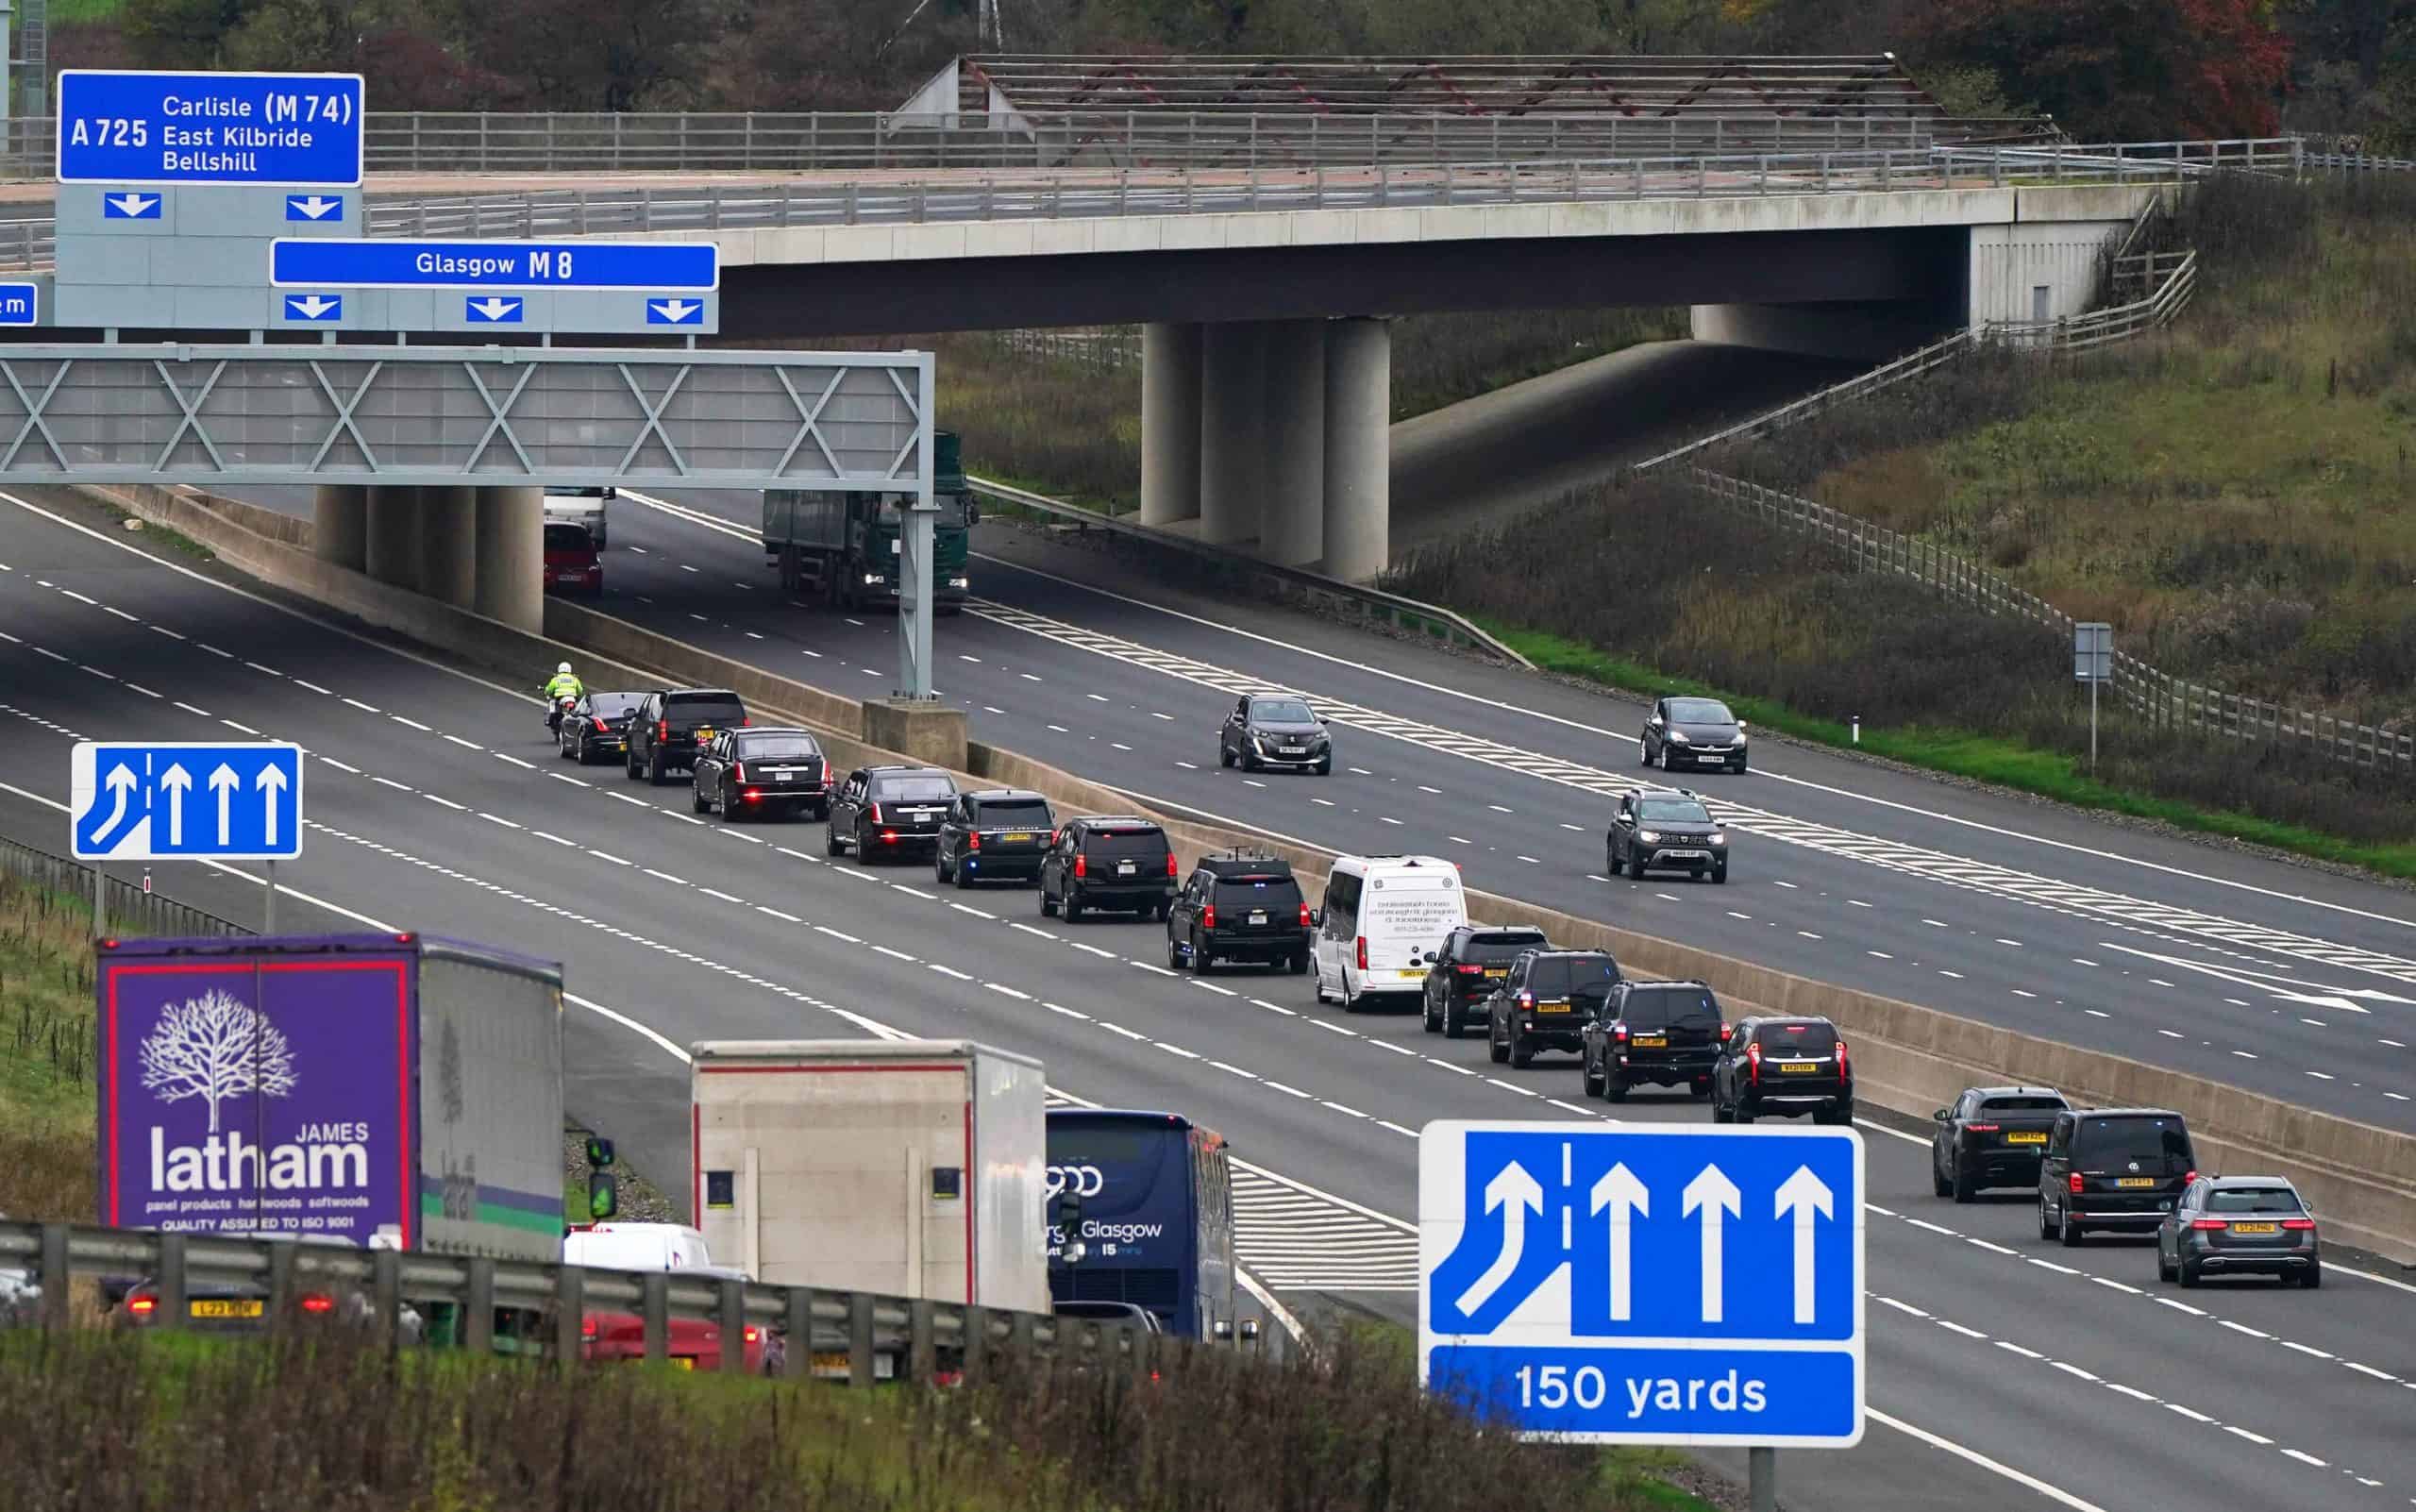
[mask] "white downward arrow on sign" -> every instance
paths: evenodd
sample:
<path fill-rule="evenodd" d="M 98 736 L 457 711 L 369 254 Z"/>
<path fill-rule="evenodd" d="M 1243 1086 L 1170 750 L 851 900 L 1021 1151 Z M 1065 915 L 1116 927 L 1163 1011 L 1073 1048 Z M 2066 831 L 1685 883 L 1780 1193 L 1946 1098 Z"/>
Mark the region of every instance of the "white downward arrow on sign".
<path fill-rule="evenodd" d="M 1490 1299 L 1516 1270 L 1523 1252 L 1525 1216 L 1530 1210 L 1540 1216 L 1543 1206 L 1541 1186 L 1514 1160 L 1500 1171 L 1485 1187 L 1485 1211 L 1502 1210 L 1503 1235 L 1501 1251 L 1493 1264 L 1465 1290 L 1455 1303 L 1461 1313 L 1469 1315 Z"/>
<path fill-rule="evenodd" d="M 173 847 L 181 845 L 184 802 L 192 785 L 192 777 L 180 764 L 172 763 L 161 775 L 159 786 L 167 793 L 168 821 L 168 843 Z"/>
<path fill-rule="evenodd" d="M 674 323 L 682 322 L 701 307 L 699 303 L 681 300 L 655 301 L 654 308 L 667 320 Z"/>
<path fill-rule="evenodd" d="M 229 844 L 231 832 L 230 797 L 233 790 L 240 785 L 239 778 L 229 765 L 223 763 L 210 774 L 209 784 L 217 797 L 217 844 L 224 847 Z"/>
<path fill-rule="evenodd" d="M 322 219 L 330 212 L 341 208 L 342 200 L 313 195 L 307 198 L 294 198 L 289 202 L 307 218 L 314 220 Z"/>
<path fill-rule="evenodd" d="M 1627 1321 L 1631 1315 L 1632 1294 L 1631 1241 L 1634 1217 L 1649 1216 L 1649 1193 L 1641 1181 L 1621 1163 L 1615 1165 L 1599 1179 L 1590 1192 L 1590 1211 L 1597 1215 L 1609 1212 L 1610 1318 L 1615 1321 Z"/>
<path fill-rule="evenodd" d="M 470 308 L 489 320 L 500 320 L 518 308 L 518 300 L 490 297 L 470 302 Z"/>
<path fill-rule="evenodd" d="M 1777 1189 L 1774 1216 L 1783 1218 L 1793 1213 L 1793 1320 L 1800 1325 L 1815 1321 L 1815 1246 L 1813 1231 L 1816 1212 L 1820 1217 L 1833 1216 L 1832 1191 L 1805 1167 L 1801 1167 Z"/>
<path fill-rule="evenodd" d="M 1707 1165 L 1682 1191 L 1684 1215 L 1701 1214 L 1701 1318 L 1703 1322 L 1720 1322 L 1724 1317 L 1723 1217 L 1741 1217 L 1740 1189 L 1715 1165 Z"/>
<path fill-rule="evenodd" d="M 339 307 L 340 301 L 313 294 L 308 296 L 290 299 L 289 303 L 294 311 L 309 319 L 317 319 Z"/>
<path fill-rule="evenodd" d="M 120 210 L 126 217 L 141 217 L 159 201 L 156 196 L 127 193 L 110 197 L 109 202 Z"/>
<path fill-rule="evenodd" d="M 287 785 L 287 779 L 277 766 L 271 764 L 261 768 L 255 778 L 255 787 L 263 794 L 263 848 L 273 848 L 278 845 L 278 796 Z"/>

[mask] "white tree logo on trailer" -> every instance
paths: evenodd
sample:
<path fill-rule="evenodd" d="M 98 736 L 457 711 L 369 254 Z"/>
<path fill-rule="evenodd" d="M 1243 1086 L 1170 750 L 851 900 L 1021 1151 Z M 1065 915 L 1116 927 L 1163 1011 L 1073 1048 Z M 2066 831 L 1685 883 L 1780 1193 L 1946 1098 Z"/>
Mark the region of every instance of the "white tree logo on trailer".
<path fill-rule="evenodd" d="M 167 1010 L 138 1048 L 143 1087 L 170 1103 L 196 1097 L 208 1099 L 210 1134 L 220 1133 L 220 1103 L 226 1099 L 253 1093 L 275 1097 L 287 1097 L 296 1084 L 291 1050 L 285 1036 L 260 1013 L 227 993 L 214 990 Z"/>

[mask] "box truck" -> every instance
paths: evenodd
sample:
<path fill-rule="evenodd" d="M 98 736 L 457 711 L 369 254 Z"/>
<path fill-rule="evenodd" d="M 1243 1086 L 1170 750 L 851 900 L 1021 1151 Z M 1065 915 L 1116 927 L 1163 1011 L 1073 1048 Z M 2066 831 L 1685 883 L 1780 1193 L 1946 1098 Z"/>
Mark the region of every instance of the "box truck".
<path fill-rule="evenodd" d="M 835 607 L 854 609 L 898 602 L 902 554 L 898 534 L 909 495 L 851 491 L 769 490 L 763 493 L 762 540 L 766 559 L 778 566 L 782 589 Z M 951 432 L 934 432 L 935 460 L 932 583 L 934 612 L 956 613 L 968 593 L 969 529 L 979 515 L 961 468 L 958 438 Z"/>
<path fill-rule="evenodd" d="M 544 1261 L 559 1258 L 563 1235 L 561 966 L 455 940 L 400 933 L 102 941 L 97 949 L 99 1221 L 109 1226 L 328 1237 L 419 1252 Z"/>
<path fill-rule="evenodd" d="M 715 1259 L 764 1283 L 846 1289 L 1043 1313 L 1051 1305 L 1047 1256 L 1046 1093 L 1043 1067 L 1032 1059 L 966 1041 L 707 1041 L 692 1046 L 693 1221 Z"/>

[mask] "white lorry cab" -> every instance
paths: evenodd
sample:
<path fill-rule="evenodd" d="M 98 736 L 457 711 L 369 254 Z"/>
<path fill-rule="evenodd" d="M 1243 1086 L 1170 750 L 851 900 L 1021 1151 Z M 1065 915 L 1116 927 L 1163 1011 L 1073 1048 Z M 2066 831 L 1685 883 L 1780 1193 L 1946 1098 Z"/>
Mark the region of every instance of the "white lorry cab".
<path fill-rule="evenodd" d="M 1434 856 L 1338 857 L 1329 873 L 1323 904 L 1317 916 L 1313 947 L 1315 979 L 1319 1002 L 1338 1000 L 1351 1012 L 1371 997 L 1380 1004 L 1413 1005 L 1420 1000 L 1428 973 L 1450 932 L 1467 921 L 1463 883 L 1456 863 Z"/>
<path fill-rule="evenodd" d="M 599 552 L 607 546 L 606 503 L 616 496 L 616 488 L 610 486 L 549 486 L 544 492 L 543 510 L 545 522 L 581 525 L 586 529 Z"/>

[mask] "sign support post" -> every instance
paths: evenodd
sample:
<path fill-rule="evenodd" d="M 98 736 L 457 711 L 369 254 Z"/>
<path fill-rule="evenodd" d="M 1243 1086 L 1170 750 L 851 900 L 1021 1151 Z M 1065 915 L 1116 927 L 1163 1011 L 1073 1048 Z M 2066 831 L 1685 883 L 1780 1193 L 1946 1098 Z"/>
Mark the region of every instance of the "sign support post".
<path fill-rule="evenodd" d="M 1749 1492 L 1751 1512 L 1778 1512 L 1774 1448 L 1755 1447 L 1748 1450 L 1749 1472 Z"/>
<path fill-rule="evenodd" d="M 2088 683 L 2090 693 L 2089 738 L 2089 768 L 2092 776 L 2096 773 L 2098 754 L 2098 717 L 2099 685 L 2110 678 L 2112 650 L 2111 625 L 2104 622 L 2079 622 L 2074 624 L 2074 673 L 2076 680 Z"/>
<path fill-rule="evenodd" d="M 907 503 L 900 525 L 899 601 L 900 696 L 919 699 L 931 699 L 931 610 L 934 592 L 934 524 L 938 506 L 934 493 L 933 441 L 935 398 L 932 353 L 922 353 L 915 370 L 916 449 L 923 462 L 916 495 Z"/>
<path fill-rule="evenodd" d="M 96 860 L 92 866 L 92 934 L 95 942 L 106 935 L 105 902 L 105 873 L 100 864 Z"/>
<path fill-rule="evenodd" d="M 274 935 L 277 932 L 277 864 L 274 858 L 265 861 L 266 890 L 263 934 Z"/>

